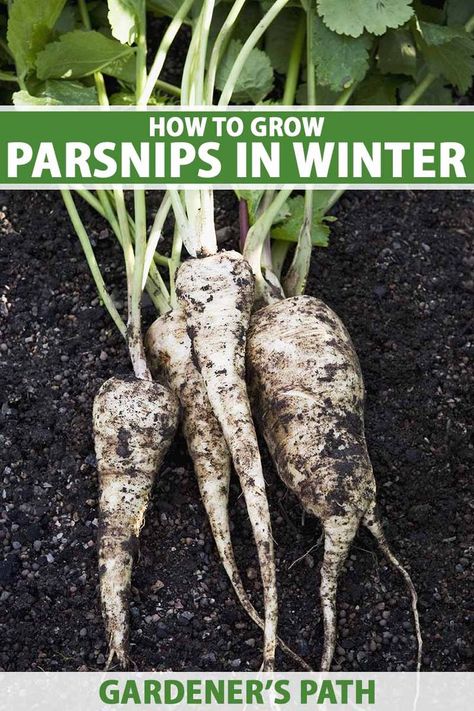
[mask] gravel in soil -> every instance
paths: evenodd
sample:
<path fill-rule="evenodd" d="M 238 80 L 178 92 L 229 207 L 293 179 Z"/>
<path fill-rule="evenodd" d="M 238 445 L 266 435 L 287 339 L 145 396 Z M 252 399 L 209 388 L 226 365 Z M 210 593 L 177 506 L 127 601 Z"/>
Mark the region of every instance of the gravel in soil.
<path fill-rule="evenodd" d="M 359 354 L 367 388 L 366 434 L 378 483 L 378 499 L 390 543 L 410 569 L 418 591 L 425 643 L 423 667 L 428 670 L 465 670 L 472 664 L 472 539 L 472 497 L 468 475 L 474 452 L 468 437 L 470 360 L 472 338 L 474 206 L 472 192 L 349 192 L 338 205 L 329 249 L 315 252 L 308 292 L 327 301 L 346 322 Z M 104 666 L 106 647 L 99 607 L 96 550 L 98 491 L 91 431 L 91 403 L 100 383 L 112 374 L 128 371 L 127 352 L 99 303 L 78 243 L 57 192 L 0 192 L 0 548 L 0 668 L 4 670 L 96 670 Z M 183 439 L 178 436 L 160 473 L 141 540 L 140 557 L 134 572 L 131 617 L 132 658 L 140 670 L 257 670 L 260 664 L 261 634 L 239 608 L 216 554 Z M 407 594 L 367 533 L 359 533 L 339 583 L 336 670 L 413 670 L 415 647 Z M 283 488 L 265 453 L 264 458 L 276 545 L 281 615 L 280 634 L 291 646 L 317 666 L 321 650 L 322 630 L 318 593 L 321 552 L 318 523 L 302 515 L 297 501 Z M 260 607 L 261 590 L 254 546 L 238 484 L 233 482 L 231 508 L 234 539 L 240 567 L 253 600 Z M 118 250 L 108 229 L 89 211 L 85 219 L 116 301 L 123 306 L 123 278 Z M 236 222 L 235 203 L 227 193 L 218 197 L 217 224 L 221 229 Z M 277 667 L 290 670 L 292 664 L 280 654 Z M 150 322 L 154 313 L 148 303 L 144 317 Z"/>

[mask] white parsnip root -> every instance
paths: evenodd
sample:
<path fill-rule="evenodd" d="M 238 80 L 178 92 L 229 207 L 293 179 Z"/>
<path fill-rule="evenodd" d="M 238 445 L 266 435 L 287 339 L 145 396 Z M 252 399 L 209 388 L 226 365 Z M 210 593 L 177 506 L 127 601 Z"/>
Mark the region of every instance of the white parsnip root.
<path fill-rule="evenodd" d="M 109 647 L 108 667 L 116 656 L 120 665 L 126 667 L 128 660 L 129 613 L 128 606 L 133 562 L 138 550 L 138 537 L 144 518 L 154 480 L 177 428 L 179 406 L 176 397 L 163 385 L 132 377 L 128 380 L 112 377 L 104 383 L 95 397 L 93 411 L 94 434 L 100 485 L 100 517 L 98 543 L 99 551 L 99 571 L 102 607 Z"/>
<path fill-rule="evenodd" d="M 146 347 L 153 374 L 164 374 L 180 401 L 184 436 L 193 462 L 201 497 L 208 517 L 220 559 L 242 606 L 252 620 L 263 630 L 263 621 L 253 606 L 244 588 L 235 558 L 231 538 L 228 506 L 231 469 L 231 457 L 220 426 L 211 407 L 203 378 L 193 359 L 192 344 L 187 332 L 184 314 L 179 308 L 156 320 L 149 329 L 146 338 Z M 278 643 L 282 650 L 304 669 L 310 670 L 309 666 L 279 638 Z"/>
<path fill-rule="evenodd" d="M 319 518 L 324 529 L 325 545 L 320 588 L 325 634 L 321 670 L 329 670 L 333 657 L 336 639 L 336 599 L 337 579 L 360 523 L 371 531 L 391 564 L 400 572 L 410 592 L 418 645 L 417 667 L 420 667 L 422 643 L 417 608 L 417 597 L 411 578 L 389 549 L 376 510 L 375 500 L 376 486 L 366 444 L 364 429 L 364 387 L 358 360 L 349 335 L 339 318 L 322 302 L 307 295 L 287 299 L 262 309 L 254 315 L 248 335 L 247 356 L 248 377 L 256 415 L 280 477 L 298 497 L 306 510 Z"/>
<path fill-rule="evenodd" d="M 241 255 L 235 252 L 224 252 L 218 254 L 185 262 L 179 269 L 176 282 L 178 302 L 185 314 L 187 331 L 191 342 L 193 357 L 204 381 L 210 404 L 221 428 L 243 491 L 258 553 L 264 592 L 265 615 L 263 668 L 271 671 L 274 667 L 278 611 L 275 568 L 270 516 L 258 445 L 245 383 L 245 356 L 246 338 L 254 295 L 254 280 L 250 267 Z"/>

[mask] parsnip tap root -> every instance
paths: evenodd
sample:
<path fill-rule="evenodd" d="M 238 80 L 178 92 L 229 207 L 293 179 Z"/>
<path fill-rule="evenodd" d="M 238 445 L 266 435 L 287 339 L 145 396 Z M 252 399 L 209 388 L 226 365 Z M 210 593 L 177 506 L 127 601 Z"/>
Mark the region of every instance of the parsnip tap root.
<path fill-rule="evenodd" d="M 179 304 L 183 310 L 196 364 L 202 375 L 213 411 L 220 425 L 240 481 L 253 531 L 258 553 L 264 592 L 265 616 L 263 669 L 270 671 L 274 665 L 278 611 L 273 544 L 269 511 L 258 445 L 245 383 L 245 355 L 246 337 L 254 295 L 254 280 L 249 264 L 237 252 L 222 252 L 202 259 L 191 259 L 182 265 L 177 273 L 176 290 Z"/>
<path fill-rule="evenodd" d="M 176 397 L 163 385 L 146 380 L 139 380 L 133 377 L 128 380 L 112 377 L 104 383 L 95 397 L 93 411 L 94 435 L 100 486 L 100 517 L 98 543 L 99 553 L 99 572 L 102 608 L 109 645 L 108 668 L 116 655 L 121 666 L 125 668 L 128 659 L 129 614 L 128 606 L 133 562 L 138 549 L 138 537 L 143 521 L 154 479 L 175 433 L 178 421 L 179 407 Z"/>
<path fill-rule="evenodd" d="M 210 405 L 203 379 L 193 360 L 192 347 L 186 328 L 184 313 L 179 308 L 157 319 L 149 329 L 146 338 L 146 348 L 153 374 L 163 373 L 180 401 L 184 434 L 193 463 L 202 499 L 209 521 L 220 559 L 242 606 L 252 620 L 263 630 L 264 624 L 245 591 L 235 558 L 231 538 L 228 506 L 231 458 L 219 424 Z M 289 648 L 282 640 L 278 639 L 278 646 L 306 671 L 311 671 L 309 665 Z"/>
<path fill-rule="evenodd" d="M 322 670 L 329 670 L 336 642 L 336 599 L 337 579 L 360 523 L 371 531 L 391 564 L 401 573 L 410 593 L 418 646 L 417 666 L 420 667 L 422 643 L 417 608 L 416 593 L 408 572 L 403 568 L 388 547 L 375 508 L 376 485 L 366 445 L 364 429 L 364 388 L 359 363 L 349 335 L 339 318 L 322 302 L 309 296 L 297 296 L 266 307 L 254 315 L 248 335 L 247 354 L 248 377 L 256 415 L 280 477 L 295 492 L 305 509 L 320 519 L 325 533 L 325 546 L 320 589 L 323 613 L 325 639 L 321 666 Z"/>

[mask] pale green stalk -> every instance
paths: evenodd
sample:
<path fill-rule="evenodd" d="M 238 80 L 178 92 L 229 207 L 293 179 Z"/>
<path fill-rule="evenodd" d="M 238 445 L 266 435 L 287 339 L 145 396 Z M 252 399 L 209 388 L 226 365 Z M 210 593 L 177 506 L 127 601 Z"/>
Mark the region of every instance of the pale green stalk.
<path fill-rule="evenodd" d="M 178 192 L 178 191 L 170 188 L 169 192 L 171 199 L 175 220 L 178 226 L 184 245 L 190 256 L 195 257 L 197 256 L 195 246 L 194 233 L 189 222 Z"/>
<path fill-rule="evenodd" d="M 154 222 L 149 235 L 144 262 L 143 286 L 145 285 L 149 270 L 153 262 L 153 258 L 159 241 L 161 239 L 163 227 L 171 207 L 171 198 L 168 192 L 166 193 L 156 214 Z"/>
<path fill-rule="evenodd" d="M 169 259 L 155 252 L 154 260 L 150 266 L 146 289 L 155 306 L 160 313 L 164 313 L 169 310 L 169 292 L 156 266 L 155 262 L 160 258 L 158 263 L 168 267 L 169 263 Z M 91 192 L 85 189 L 76 189 L 75 192 L 89 204 L 94 210 L 108 221 L 120 245 L 122 246 L 122 235 L 117 218 L 110 211 L 106 212 L 101 203 Z M 128 227 L 134 228 L 134 223 L 130 224 L 130 216 L 126 212 Z M 132 240 L 133 245 L 133 236 L 131 232 Z"/>
<path fill-rule="evenodd" d="M 19 79 L 14 73 L 8 72 L 0 71 L 0 81 L 9 82 L 20 84 L 20 80 Z"/>
<path fill-rule="evenodd" d="M 413 90 L 409 96 L 405 100 L 401 105 L 407 106 L 411 106 L 417 104 L 422 96 L 436 79 L 437 75 L 429 71 L 424 78 Z"/>
<path fill-rule="evenodd" d="M 171 258 L 169 262 L 169 276 L 171 297 L 170 299 L 172 308 L 177 308 L 178 305 L 176 296 L 175 281 L 176 273 L 180 265 L 182 246 L 182 239 L 176 222 L 175 224 L 172 247 Z"/>
<path fill-rule="evenodd" d="M 151 375 L 146 362 L 141 331 L 141 314 L 142 284 L 146 246 L 146 209 L 145 194 L 143 190 L 134 190 L 135 232 L 135 260 L 134 264 L 130 312 L 128 322 L 128 344 L 135 375 L 139 379 L 151 380 Z"/>
<path fill-rule="evenodd" d="M 285 260 L 289 250 L 290 244 L 289 242 L 281 240 L 273 240 L 272 247 L 272 268 L 273 272 L 278 280 L 280 280 Z"/>
<path fill-rule="evenodd" d="M 136 104 L 140 106 L 147 105 L 157 82 L 166 60 L 167 54 L 184 20 L 193 4 L 194 0 L 185 0 L 171 21 L 164 34 L 151 67 L 143 90 Z"/>
<path fill-rule="evenodd" d="M 215 81 L 219 62 L 221 59 L 234 29 L 234 25 L 242 9 L 245 4 L 246 0 L 235 0 L 230 11 L 219 32 L 215 41 L 210 58 L 206 82 L 206 88 L 205 95 L 207 104 L 212 104 L 215 86 Z"/>
<path fill-rule="evenodd" d="M 307 29 L 306 17 L 311 15 L 302 12 L 296 31 L 287 71 L 283 98 L 281 103 L 285 106 L 289 106 L 294 104 L 299 76 L 305 36 Z M 311 28 L 311 36 L 312 34 L 312 26 Z"/>
<path fill-rule="evenodd" d="M 227 80 L 218 103 L 221 106 L 227 106 L 230 102 L 236 84 L 243 69 L 245 64 L 248 60 L 250 54 L 272 22 L 283 8 L 288 4 L 289 0 L 275 0 L 275 2 L 259 22 L 244 44 L 238 55 Z"/>
<path fill-rule="evenodd" d="M 62 189 L 61 193 L 72 224 L 80 241 L 90 270 L 94 280 L 99 296 L 121 334 L 125 339 L 127 335 L 127 328 L 107 290 L 98 264 L 95 257 L 92 246 L 87 233 L 78 212 L 71 194 L 70 190 Z"/>
<path fill-rule="evenodd" d="M 144 92 L 147 80 L 147 68 L 146 64 L 147 54 L 146 25 L 146 0 L 138 0 L 137 24 L 136 55 L 136 83 L 135 92 L 137 105 L 141 96 Z"/>
<path fill-rule="evenodd" d="M 199 35 L 197 58 L 197 69 L 194 81 L 196 86 L 195 93 L 195 101 L 197 105 L 204 105 L 205 75 L 206 61 L 209 33 L 215 6 L 215 0 L 204 0 L 202 12 L 202 20 Z"/>
<path fill-rule="evenodd" d="M 250 264 L 254 273 L 256 279 L 257 293 L 262 294 L 265 287 L 265 281 L 262 274 L 261 267 L 261 262 L 263 247 L 274 220 L 291 194 L 292 189 L 283 188 L 277 195 L 271 204 L 261 216 L 256 221 L 248 232 L 243 253 L 245 257 Z"/>
<path fill-rule="evenodd" d="M 304 292 L 310 267 L 312 248 L 313 191 L 309 189 L 305 191 L 304 219 L 298 236 L 298 240 L 292 262 L 283 281 L 283 288 L 286 296 L 300 295 Z M 313 45 L 312 16 L 311 12 L 306 12 L 306 41 L 308 80 L 313 73 Z M 309 80 L 307 87 L 309 105 L 314 105 L 316 100 L 315 91 L 315 82 Z"/>

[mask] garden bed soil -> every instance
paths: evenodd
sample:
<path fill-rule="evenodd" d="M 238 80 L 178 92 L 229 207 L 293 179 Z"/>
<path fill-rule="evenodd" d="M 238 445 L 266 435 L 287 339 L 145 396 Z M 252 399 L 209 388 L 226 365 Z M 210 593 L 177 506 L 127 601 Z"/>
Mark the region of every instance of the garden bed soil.
<path fill-rule="evenodd" d="M 424 642 L 424 670 L 465 670 L 472 664 L 472 499 L 468 477 L 474 454 L 468 436 L 470 371 L 469 359 L 472 340 L 474 203 L 472 192 L 378 192 L 348 193 L 334 210 L 340 220 L 333 225 L 329 249 L 315 251 L 308 291 L 326 301 L 344 319 L 358 351 L 367 388 L 366 432 L 378 486 L 378 500 L 390 543 L 409 568 L 418 589 Z M 113 374 L 129 371 L 126 350 L 96 296 L 81 250 L 57 192 L 0 192 L 0 570 L 0 668 L 4 670 L 102 670 L 107 649 L 99 607 L 96 546 L 98 488 L 91 432 L 91 403 L 100 383 Z M 182 436 L 177 437 L 158 479 L 141 539 L 140 556 L 133 575 L 131 653 L 137 668 L 145 670 L 258 670 L 261 660 L 261 635 L 240 608 L 218 560 Z M 415 647 L 408 598 L 400 578 L 390 570 L 369 534 L 360 531 L 340 581 L 338 636 L 334 670 L 413 670 Z M 276 546 L 281 617 L 280 634 L 297 651 L 317 666 L 322 646 L 322 626 L 318 592 L 321 546 L 297 562 L 318 541 L 320 526 L 308 516 L 302 524 L 302 509 L 277 478 L 266 453 L 264 459 Z M 257 607 L 262 603 L 254 544 L 238 484 L 233 481 L 231 502 L 234 542 L 245 583 Z M 116 299 L 124 299 L 119 252 L 108 229 L 89 211 L 86 222 Z M 219 195 L 218 227 L 236 224 L 236 205 L 231 193 Z M 223 232 L 228 247 L 237 236 L 234 228 Z M 292 669 L 291 663 L 279 653 L 278 669 Z M 150 322 L 154 314 L 147 304 L 144 317 Z"/>

